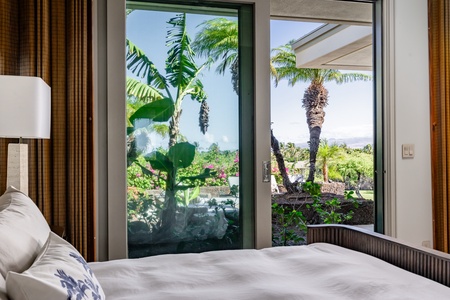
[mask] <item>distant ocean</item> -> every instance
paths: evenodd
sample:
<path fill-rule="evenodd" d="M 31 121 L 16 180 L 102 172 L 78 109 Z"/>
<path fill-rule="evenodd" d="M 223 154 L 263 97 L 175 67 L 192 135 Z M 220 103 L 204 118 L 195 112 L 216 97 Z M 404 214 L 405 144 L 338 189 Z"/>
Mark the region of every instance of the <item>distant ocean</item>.
<path fill-rule="evenodd" d="M 367 137 L 355 137 L 351 138 L 347 138 L 339 139 L 331 138 L 327 138 L 329 146 L 335 143 L 339 145 L 344 143 L 350 148 L 362 148 L 369 144 L 373 145 L 374 143 L 373 138 Z M 309 147 L 307 143 L 307 142 L 303 143 L 296 143 L 295 145 L 298 147 L 304 148 Z"/>

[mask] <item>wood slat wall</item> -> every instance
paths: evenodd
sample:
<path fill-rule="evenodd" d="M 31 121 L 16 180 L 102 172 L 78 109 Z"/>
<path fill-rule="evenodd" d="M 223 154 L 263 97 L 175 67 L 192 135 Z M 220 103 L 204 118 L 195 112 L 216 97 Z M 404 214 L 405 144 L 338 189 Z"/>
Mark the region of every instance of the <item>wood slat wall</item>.
<path fill-rule="evenodd" d="M 355 227 L 343 225 L 312 225 L 308 227 L 307 240 L 308 244 L 320 242 L 328 243 L 364 253 L 380 259 L 405 270 L 427 278 L 450 287 L 450 255 L 442 252 L 422 247 L 417 247 L 390 237 Z"/>

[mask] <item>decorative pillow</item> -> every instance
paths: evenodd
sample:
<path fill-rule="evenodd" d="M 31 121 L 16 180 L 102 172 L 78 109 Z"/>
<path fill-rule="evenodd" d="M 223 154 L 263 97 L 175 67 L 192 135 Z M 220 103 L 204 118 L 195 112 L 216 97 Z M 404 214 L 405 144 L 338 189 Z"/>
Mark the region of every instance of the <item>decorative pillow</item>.
<path fill-rule="evenodd" d="M 46 241 L 50 231 L 48 224 L 40 211 L 32 200 L 27 196 L 18 190 L 12 187 L 8 187 L 6 191 L 0 198 L 0 235 L 1 239 L 0 246 L 0 274 L 5 278 L 8 271 L 22 272 L 28 268 L 33 263 L 42 247 Z"/>
<path fill-rule="evenodd" d="M 6 279 L 6 286 L 8 294 L 11 298 L 16 300 L 29 299 L 35 300 L 82 299 L 93 299 L 98 300 L 105 299 L 104 293 L 94 274 L 84 259 L 72 245 L 55 234 L 51 231 L 47 242 L 31 267 L 23 273 L 9 272 Z"/>
<path fill-rule="evenodd" d="M 0 300 L 8 300 L 8 298 L 6 294 L 6 286 L 5 279 L 2 277 L 4 276 L 0 276 Z"/>

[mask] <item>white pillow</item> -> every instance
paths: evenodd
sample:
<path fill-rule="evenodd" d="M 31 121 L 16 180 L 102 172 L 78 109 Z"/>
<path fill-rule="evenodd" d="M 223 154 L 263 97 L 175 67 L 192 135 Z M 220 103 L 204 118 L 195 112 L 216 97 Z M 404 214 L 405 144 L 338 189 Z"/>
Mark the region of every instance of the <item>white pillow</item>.
<path fill-rule="evenodd" d="M 8 300 L 8 298 L 6 292 L 6 286 L 5 279 L 0 274 L 0 300 Z"/>
<path fill-rule="evenodd" d="M 104 293 L 97 279 L 84 259 L 72 245 L 55 234 L 51 231 L 47 242 L 31 267 L 23 273 L 9 272 L 6 279 L 6 286 L 8 294 L 13 300 L 22 300 L 29 299 L 37 300 L 80 299 L 94 299 L 98 300 L 105 299 Z"/>
<path fill-rule="evenodd" d="M 32 200 L 27 196 L 13 187 L 8 187 L 6 191 L 0 198 L 0 235 L 1 239 L 0 246 L 0 274 L 5 278 L 8 271 L 22 272 L 28 268 L 33 262 L 47 239 L 50 229 L 48 224 L 40 211 Z"/>

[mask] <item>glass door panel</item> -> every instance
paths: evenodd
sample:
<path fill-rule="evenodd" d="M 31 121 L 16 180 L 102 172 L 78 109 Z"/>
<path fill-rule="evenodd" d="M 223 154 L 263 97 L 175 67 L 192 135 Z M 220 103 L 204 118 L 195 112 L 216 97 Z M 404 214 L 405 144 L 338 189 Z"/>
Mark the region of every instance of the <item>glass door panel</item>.
<path fill-rule="evenodd" d="M 239 97 L 240 90 L 239 65 L 239 9 L 161 4 L 134 1 L 127 2 L 126 39 L 126 69 L 127 155 L 127 193 L 128 249 L 129 257 L 138 257 L 168 253 L 198 252 L 242 247 L 242 196 L 240 180 L 243 175 L 240 162 L 242 149 L 240 134 L 242 125 L 240 113 L 244 100 Z"/>

